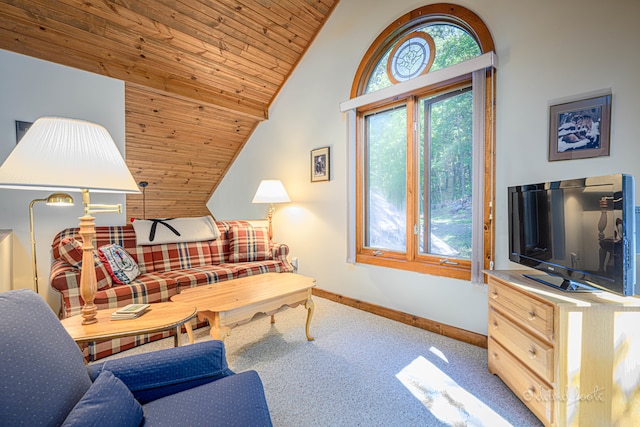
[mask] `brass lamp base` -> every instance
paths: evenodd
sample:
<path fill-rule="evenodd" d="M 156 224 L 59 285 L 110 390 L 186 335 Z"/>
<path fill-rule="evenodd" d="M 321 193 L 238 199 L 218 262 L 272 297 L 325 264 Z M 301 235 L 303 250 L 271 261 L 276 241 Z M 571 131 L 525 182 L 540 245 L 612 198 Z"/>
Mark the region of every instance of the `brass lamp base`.
<path fill-rule="evenodd" d="M 268 212 L 268 237 L 270 243 L 272 240 L 272 221 L 273 213 L 275 209 L 272 204 L 269 209 Z"/>

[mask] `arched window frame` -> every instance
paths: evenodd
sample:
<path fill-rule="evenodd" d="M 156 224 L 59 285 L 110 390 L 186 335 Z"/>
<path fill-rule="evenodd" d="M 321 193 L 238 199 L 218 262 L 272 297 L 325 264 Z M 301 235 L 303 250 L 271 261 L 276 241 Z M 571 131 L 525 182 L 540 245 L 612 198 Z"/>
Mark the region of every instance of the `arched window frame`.
<path fill-rule="evenodd" d="M 377 37 L 364 56 L 354 78 L 351 93 L 351 100 L 341 104 L 341 110 L 347 112 L 349 132 L 349 237 L 348 261 L 402 269 L 478 282 L 483 281 L 482 270 L 492 268 L 494 248 L 494 227 L 492 219 L 492 210 L 494 203 L 495 154 L 494 150 L 495 76 L 495 58 L 493 41 L 487 27 L 478 16 L 466 8 L 450 4 L 435 4 L 422 7 L 406 14 L 396 20 Z M 474 89 L 483 92 L 482 103 L 475 106 L 481 113 L 482 126 L 474 125 L 474 133 L 479 134 L 482 145 L 481 155 L 474 154 L 474 168 L 482 168 L 483 190 L 473 195 L 475 206 L 473 232 L 477 234 L 474 238 L 482 243 L 478 251 L 475 246 L 472 261 L 456 259 L 453 263 L 441 256 L 417 255 L 417 243 L 408 244 L 406 253 L 383 253 L 363 246 L 364 213 L 363 114 L 401 102 L 407 102 L 412 110 L 412 99 L 425 94 L 471 84 L 473 80 Z M 396 42 L 416 28 L 432 22 L 453 24 L 467 31 L 477 42 L 482 54 L 478 57 L 434 72 L 390 87 L 366 94 L 364 93 L 371 74 L 382 57 Z M 407 183 L 415 181 L 415 170 L 411 165 L 416 160 L 408 153 Z M 411 207 L 407 210 L 408 224 L 415 220 L 416 213 Z M 408 184 L 408 193 L 416 192 L 412 184 Z M 408 225 L 407 230 L 407 243 L 411 237 Z"/>

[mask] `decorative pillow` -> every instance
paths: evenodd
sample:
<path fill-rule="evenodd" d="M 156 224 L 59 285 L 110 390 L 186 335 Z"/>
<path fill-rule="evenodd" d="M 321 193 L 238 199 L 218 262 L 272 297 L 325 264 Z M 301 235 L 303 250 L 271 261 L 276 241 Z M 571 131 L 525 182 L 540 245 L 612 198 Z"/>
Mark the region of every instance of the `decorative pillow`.
<path fill-rule="evenodd" d="M 114 244 L 110 244 L 100 247 L 98 251 L 100 259 L 102 260 L 114 282 L 121 284 L 128 284 L 141 274 L 137 263 L 120 245 Z"/>
<path fill-rule="evenodd" d="M 139 426 L 143 419 L 143 410 L 140 404 L 122 381 L 116 377 L 109 371 L 102 371 L 81 399 L 75 406 L 64 421 L 63 427 L 69 427 L 76 426 L 81 427 L 92 426 L 107 427 L 111 426 L 116 427 Z"/>
<path fill-rule="evenodd" d="M 216 224 L 211 216 L 204 216 L 202 217 L 171 218 L 143 220 L 135 219 L 132 224 L 136 234 L 137 245 L 150 245 L 170 243 L 181 243 L 214 240 L 218 238 L 220 233 Z"/>
<path fill-rule="evenodd" d="M 59 248 L 61 258 L 74 267 L 81 270 L 82 266 L 82 259 L 83 251 L 82 246 L 78 241 L 71 237 L 67 237 L 61 241 Z M 93 254 L 97 283 L 97 289 L 100 290 L 106 289 L 111 287 L 113 283 L 111 277 L 102 261 L 99 259 L 98 251 L 93 250 Z"/>
<path fill-rule="evenodd" d="M 266 260 L 272 258 L 271 250 L 269 245 L 268 230 L 266 227 L 255 227 L 249 225 L 245 226 L 232 226 L 229 233 L 230 247 L 231 254 L 229 262 L 233 263 L 240 262 L 246 262 Z"/>

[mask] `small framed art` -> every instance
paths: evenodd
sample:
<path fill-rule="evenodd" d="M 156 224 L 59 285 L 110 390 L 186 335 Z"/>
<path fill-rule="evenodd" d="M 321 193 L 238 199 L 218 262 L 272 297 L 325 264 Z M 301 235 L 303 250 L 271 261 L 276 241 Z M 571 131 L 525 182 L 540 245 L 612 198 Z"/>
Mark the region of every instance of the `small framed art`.
<path fill-rule="evenodd" d="M 29 129 L 33 122 L 28 122 L 15 120 L 16 134 L 16 144 L 20 142 L 21 139 L 26 133 Z"/>
<path fill-rule="evenodd" d="M 610 148 L 611 100 L 611 92 L 603 95 L 558 104 L 550 106 L 549 151 L 549 161 L 563 160 L 609 156 Z"/>
<path fill-rule="evenodd" d="M 330 177 L 330 147 L 323 147 L 311 151 L 311 182 L 329 181 Z"/>

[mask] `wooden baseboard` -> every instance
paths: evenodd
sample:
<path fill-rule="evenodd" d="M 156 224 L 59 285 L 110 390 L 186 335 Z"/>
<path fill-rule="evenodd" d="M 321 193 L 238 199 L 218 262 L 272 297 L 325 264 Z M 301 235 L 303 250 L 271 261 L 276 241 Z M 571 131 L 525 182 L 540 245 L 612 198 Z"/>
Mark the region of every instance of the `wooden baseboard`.
<path fill-rule="evenodd" d="M 464 342 L 484 348 L 487 348 L 487 336 L 462 329 L 448 325 L 439 323 L 432 320 L 412 315 L 399 311 L 347 297 L 317 288 L 313 288 L 312 293 L 317 296 L 371 313 L 396 321 Z"/>

